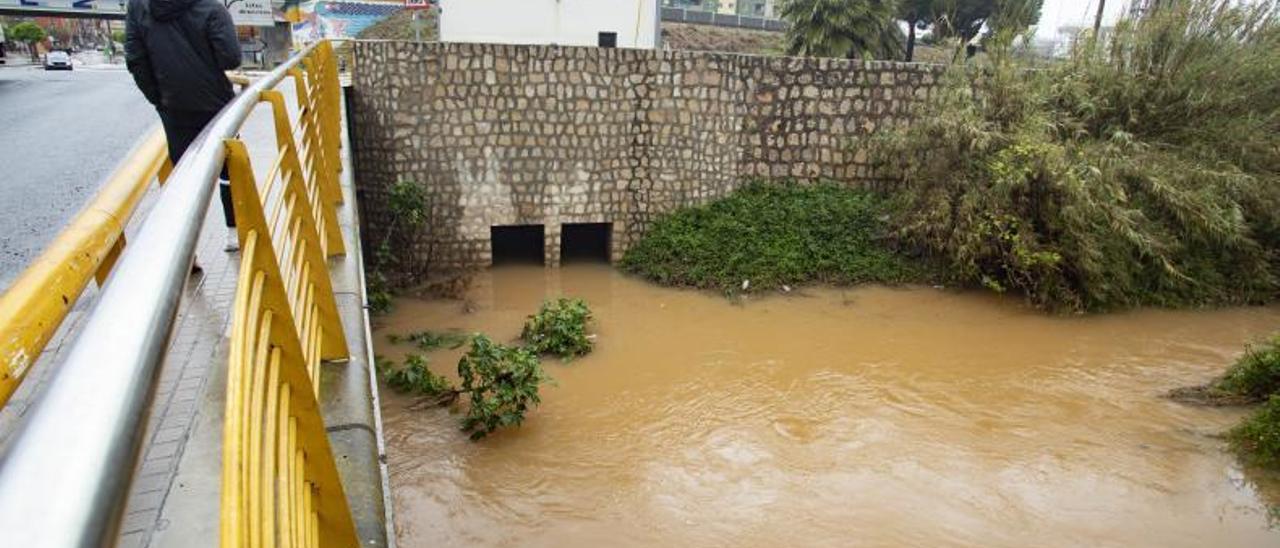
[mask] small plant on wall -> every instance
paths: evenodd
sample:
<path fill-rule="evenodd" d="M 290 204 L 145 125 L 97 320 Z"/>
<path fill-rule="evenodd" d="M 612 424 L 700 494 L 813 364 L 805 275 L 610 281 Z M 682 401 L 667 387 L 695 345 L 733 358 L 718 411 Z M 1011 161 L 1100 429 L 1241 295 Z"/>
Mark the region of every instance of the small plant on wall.
<path fill-rule="evenodd" d="M 427 275 L 431 248 L 425 249 L 425 258 L 419 260 L 417 253 L 429 216 L 429 203 L 423 186 L 412 181 L 400 180 L 388 189 L 386 205 L 389 218 L 381 240 L 374 251 L 373 263 L 374 267 L 368 283 L 368 298 L 370 309 L 379 314 L 391 309 L 391 288 L 422 280 Z"/>
<path fill-rule="evenodd" d="M 537 355 L 523 348 L 506 346 L 494 342 L 485 335 L 477 334 L 472 338 L 469 351 L 459 362 L 458 373 L 461 380 L 460 392 L 468 395 L 470 407 L 463 421 L 463 430 L 469 432 L 472 440 L 481 439 L 501 427 L 518 426 L 523 422 L 526 411 L 540 403 L 539 385 L 550 380 L 543 372 Z"/>
<path fill-rule="evenodd" d="M 555 354 L 566 360 L 589 353 L 593 347 L 593 339 L 586 332 L 587 325 L 592 319 L 592 314 L 586 302 L 580 299 L 560 298 L 554 301 L 544 302 L 535 315 L 529 316 L 523 328 L 521 337 L 529 349 L 538 354 Z"/>

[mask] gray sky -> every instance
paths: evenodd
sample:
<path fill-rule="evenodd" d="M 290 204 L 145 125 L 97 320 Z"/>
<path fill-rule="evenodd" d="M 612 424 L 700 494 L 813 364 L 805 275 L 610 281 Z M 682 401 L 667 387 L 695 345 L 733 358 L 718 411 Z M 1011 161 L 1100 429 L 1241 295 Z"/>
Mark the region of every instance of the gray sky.
<path fill-rule="evenodd" d="M 1058 27 L 1067 25 L 1092 26 L 1100 0 L 1045 0 L 1042 9 L 1042 16 L 1036 31 L 1038 36 L 1048 38 L 1056 37 Z M 1104 15 L 1104 25 L 1108 25 L 1114 22 L 1127 8 L 1130 0 L 1106 0 Z"/>

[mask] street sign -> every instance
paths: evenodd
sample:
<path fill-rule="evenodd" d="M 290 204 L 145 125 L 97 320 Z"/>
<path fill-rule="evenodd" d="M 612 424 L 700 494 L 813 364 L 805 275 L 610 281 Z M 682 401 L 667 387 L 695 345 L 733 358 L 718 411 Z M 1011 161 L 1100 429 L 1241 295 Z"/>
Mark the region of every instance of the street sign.
<path fill-rule="evenodd" d="M 275 25 L 270 0 L 222 0 L 232 17 L 234 24 L 238 26 L 259 26 L 270 27 Z"/>

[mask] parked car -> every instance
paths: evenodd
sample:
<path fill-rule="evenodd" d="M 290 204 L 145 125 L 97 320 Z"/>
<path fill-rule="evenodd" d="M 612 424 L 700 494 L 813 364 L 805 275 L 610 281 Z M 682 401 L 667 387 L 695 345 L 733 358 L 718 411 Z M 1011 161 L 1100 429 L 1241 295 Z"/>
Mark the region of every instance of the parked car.
<path fill-rule="evenodd" d="M 70 54 L 64 51 L 51 51 L 46 55 L 44 65 L 44 70 L 73 70 Z"/>

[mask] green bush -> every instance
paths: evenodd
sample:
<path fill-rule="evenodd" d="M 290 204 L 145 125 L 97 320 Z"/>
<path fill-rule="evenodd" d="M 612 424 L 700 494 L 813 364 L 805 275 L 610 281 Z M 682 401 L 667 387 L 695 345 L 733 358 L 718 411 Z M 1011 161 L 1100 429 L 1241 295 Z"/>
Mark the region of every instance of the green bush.
<path fill-rule="evenodd" d="M 1107 41 L 1083 39 L 1067 61 L 1046 70 L 1029 72 L 1013 63 L 1005 36 L 991 41 L 987 65 L 952 69 L 913 124 L 868 140 L 869 154 L 884 177 L 901 181 L 903 204 L 897 234 L 904 243 L 941 259 L 961 278 L 999 290 L 1017 290 L 1039 305 L 1063 310 L 1094 310 L 1150 304 L 1165 306 L 1262 302 L 1276 298 L 1280 258 L 1280 92 L 1280 18 L 1263 6 L 1229 5 L 1219 0 L 1191 0 L 1170 5 L 1140 22 L 1122 22 Z"/>
<path fill-rule="evenodd" d="M 871 192 L 845 188 L 826 182 L 811 185 L 754 182 L 708 205 L 682 209 L 658 219 L 641 240 L 630 248 L 621 262 L 621 268 L 661 284 L 723 290 L 727 293 L 774 289 L 806 282 L 858 283 L 863 282 L 900 282 L 919 277 L 920 273 L 881 241 L 886 229 L 889 211 L 884 202 Z"/>
<path fill-rule="evenodd" d="M 380 270 L 374 270 L 369 273 L 366 288 L 366 300 L 370 313 L 377 315 L 388 313 L 391 309 L 393 305 L 393 296 L 390 291 L 385 275 Z"/>
<path fill-rule="evenodd" d="M 469 432 L 472 440 L 481 439 L 498 428 L 522 424 L 526 411 L 540 403 L 539 385 L 550 380 L 543 372 L 537 355 L 524 348 L 510 347 L 495 343 L 485 335 L 477 334 L 471 339 L 469 352 L 458 363 L 458 373 L 461 380 L 460 392 L 468 395 L 470 407 L 463 421 L 463 430 Z"/>
<path fill-rule="evenodd" d="M 408 355 L 403 367 L 397 368 L 388 360 L 380 356 L 375 358 L 377 366 L 387 384 L 394 389 L 403 393 L 410 393 L 429 396 L 439 396 L 456 391 L 444 377 L 431 372 L 427 365 L 427 361 L 424 357 L 417 355 Z"/>
<path fill-rule="evenodd" d="M 387 189 L 385 206 L 388 219 L 371 257 L 366 257 L 372 266 L 369 272 L 366 289 L 370 312 L 377 314 L 389 312 L 393 305 L 393 289 L 422 281 L 428 275 L 429 261 L 419 259 L 418 255 L 427 227 L 430 208 L 429 200 L 423 187 L 412 181 L 402 180 L 396 182 Z M 430 258 L 431 252 L 429 245 L 424 254 Z"/>
<path fill-rule="evenodd" d="M 1280 466 L 1280 395 L 1272 395 L 1258 411 L 1232 430 L 1228 436 L 1234 449 L 1248 461 L 1259 466 L 1272 467 Z"/>
<path fill-rule="evenodd" d="M 580 299 L 560 298 L 554 301 L 544 302 L 536 314 L 529 316 L 523 327 L 521 336 L 529 349 L 538 354 L 555 354 L 566 360 L 589 353 L 592 349 L 594 343 L 586 333 L 586 326 L 592 319 L 592 314 L 586 302 Z"/>
<path fill-rule="evenodd" d="M 1228 371 L 1226 375 L 1218 382 L 1218 388 L 1227 392 L 1247 397 L 1254 400 L 1262 401 L 1274 394 L 1280 393 L 1280 334 L 1261 345 L 1246 348 L 1245 353 Z"/>

